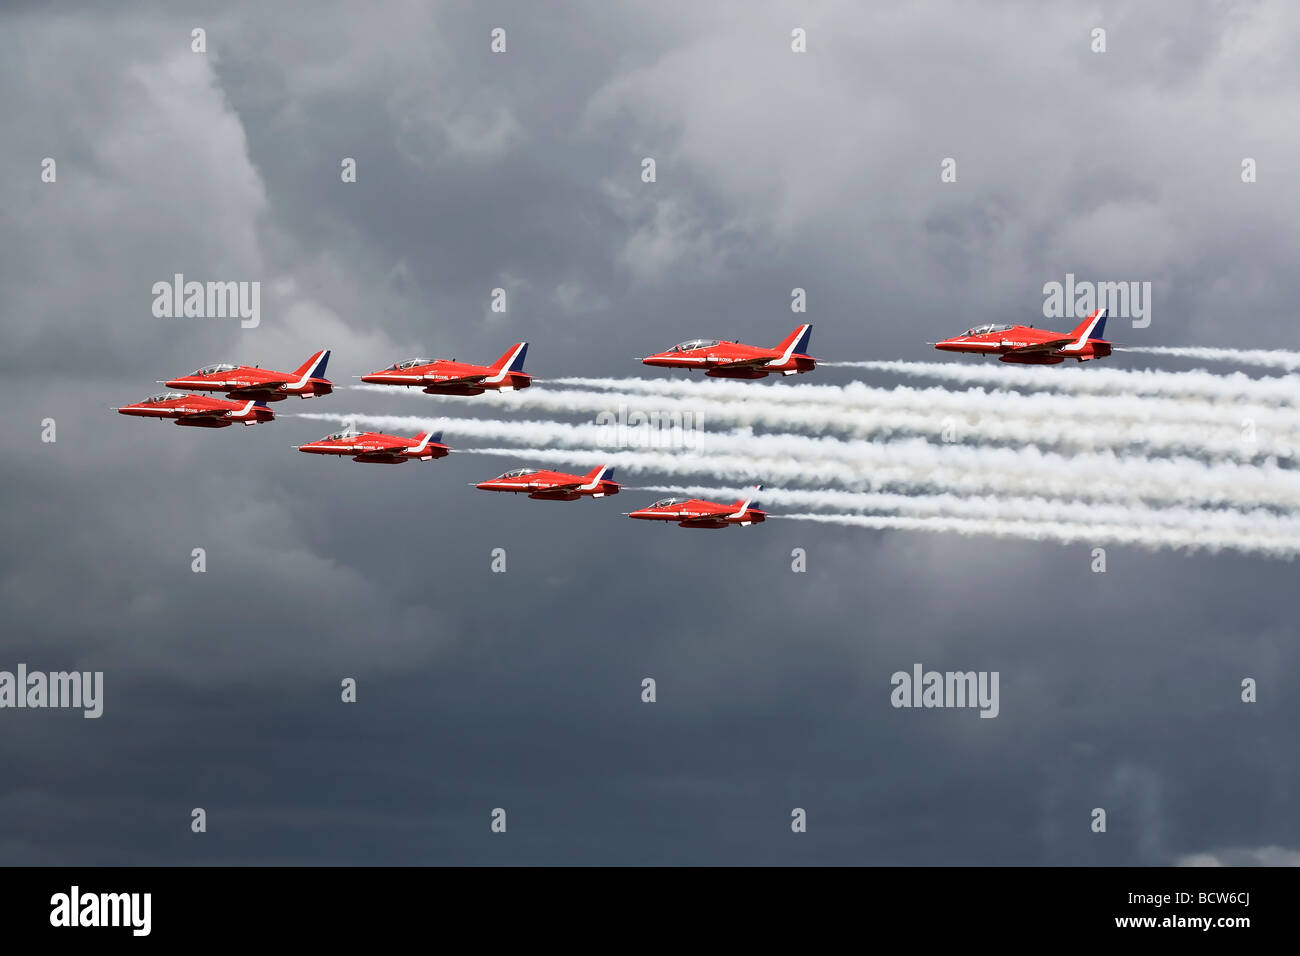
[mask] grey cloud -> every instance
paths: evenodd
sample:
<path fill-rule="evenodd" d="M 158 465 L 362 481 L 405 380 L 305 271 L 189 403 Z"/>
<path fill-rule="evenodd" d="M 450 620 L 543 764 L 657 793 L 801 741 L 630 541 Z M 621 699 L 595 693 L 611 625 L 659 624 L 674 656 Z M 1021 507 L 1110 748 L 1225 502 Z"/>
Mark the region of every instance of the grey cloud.
<path fill-rule="evenodd" d="M 1296 145 L 1294 11 L 1281 5 L 1101 7 L 1112 52 L 1087 54 L 1093 5 L 942 5 L 927 12 L 848 5 L 576 4 L 542 17 L 533 5 L 388 4 L 302 13 L 239 3 L 207 17 L 208 59 L 187 52 L 191 17 L 162 8 L 6 11 L 0 43 L 6 157 L 0 291 L 6 414 L 2 419 L 4 664 L 104 669 L 107 700 L 101 721 L 3 712 L 0 860 L 17 863 L 1158 863 L 1300 845 L 1294 810 L 1295 647 L 1285 602 L 1294 568 L 1230 555 L 1186 557 L 1111 549 L 1107 575 L 1088 573 L 1088 549 L 779 523 L 719 534 L 640 526 L 618 515 L 654 495 L 629 489 L 612 501 L 560 503 L 504 499 L 465 486 L 520 462 L 465 455 L 392 469 L 309 459 L 288 447 L 328 430 L 295 411 L 417 412 L 415 401 L 354 392 L 279 404 L 276 423 L 210 433 L 124 419 L 106 409 L 157 390 L 154 381 L 223 358 L 292 368 L 317 347 L 335 348 L 329 374 L 342 384 L 409 351 L 487 360 L 524 338 L 537 376 L 638 373 L 630 358 L 697 334 L 773 343 L 791 328 L 790 287 L 808 288 L 814 354 L 830 358 L 929 358 L 920 342 L 979 318 L 1034 317 L 1044 282 L 1065 274 L 1155 281 L 1158 313 L 1143 342 L 1294 348 L 1296 187 L 1282 173 Z M 173 273 L 264 281 L 262 327 L 154 319 L 148 288 Z M 1001 716 L 897 711 L 889 706 L 889 673 L 913 664 L 1001 671 Z M 506 414 L 493 407 L 429 398 L 428 409 L 455 416 Z M 191 807 L 208 808 L 213 840 L 188 833 Z M 809 29 L 809 52 L 800 60 L 787 47 L 792 25 Z M 510 811 L 508 841 L 487 832 L 493 806 Z M 487 31 L 507 27 L 511 52 L 493 59 Z M 487 296 L 505 282 L 511 311 L 492 317 Z M 1243 155 L 1260 158 L 1260 183 L 1239 183 Z M 958 184 L 939 185 L 938 161 L 958 158 Z M 1239 703 L 1242 676 L 1260 679 L 1259 703 Z M 639 162 L 657 157 L 660 182 L 642 189 Z M 809 833 L 789 834 L 791 807 L 809 809 Z M 57 185 L 38 182 L 43 156 L 60 159 Z M 1107 805 L 1110 832 L 1091 834 L 1088 812 Z M 341 677 L 358 678 L 358 704 L 339 703 Z M 338 181 L 342 156 L 359 160 L 355 187 Z M 207 547 L 209 572 L 189 572 L 190 548 Z M 642 677 L 659 681 L 659 703 L 639 702 Z M 790 573 L 793 547 L 808 549 L 809 573 Z M 58 420 L 58 443 L 39 442 L 41 418 Z M 509 572 L 489 571 L 491 548 L 507 549 Z"/>

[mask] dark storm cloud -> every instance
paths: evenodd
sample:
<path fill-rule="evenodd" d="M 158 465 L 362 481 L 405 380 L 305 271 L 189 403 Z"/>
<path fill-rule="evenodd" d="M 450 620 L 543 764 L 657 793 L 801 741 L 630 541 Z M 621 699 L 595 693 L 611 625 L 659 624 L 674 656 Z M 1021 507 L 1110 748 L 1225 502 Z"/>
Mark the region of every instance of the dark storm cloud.
<path fill-rule="evenodd" d="M 411 351 L 485 361 L 525 338 L 536 375 L 636 373 L 631 357 L 696 334 L 774 343 L 791 328 L 790 288 L 808 288 L 815 354 L 831 358 L 926 358 L 918 343 L 979 318 L 1036 317 L 1043 283 L 1065 276 L 1153 281 L 1157 312 L 1141 343 L 1294 347 L 1296 187 L 1285 172 L 1297 150 L 1293 11 L 1284 6 L 941 6 L 924 12 L 852 5 L 573 5 L 543 16 L 530 5 L 245 6 L 202 12 L 11 11 L 0 37 L 5 167 L 0 287 L 5 403 L 4 666 L 105 670 L 105 716 L 3 711 L 0 856 L 15 863 L 254 862 L 1137 863 L 1280 860 L 1297 845 L 1292 697 L 1298 664 L 1284 602 L 1294 567 L 1230 555 L 1193 558 L 1110 549 L 1108 574 L 1090 574 L 1088 549 L 779 523 L 717 535 L 634 525 L 618 515 L 652 494 L 573 504 L 498 499 L 465 486 L 520 462 L 467 455 L 393 469 L 306 459 L 288 447 L 330 430 L 293 412 L 467 413 L 473 402 L 351 394 L 281 403 L 276 424 L 208 433 L 119 418 L 106 409 L 155 391 L 154 381 L 224 358 L 292 369 L 317 347 L 334 347 L 330 376 L 340 383 Z M 939 669 L 1000 670 L 1001 716 L 892 709 L 888 676 L 917 662 Z M 263 324 L 153 318 L 150 287 L 173 275 L 263 281 Z M 1260 678 L 1260 703 L 1238 704 L 1241 677 Z M 209 809 L 210 834 L 188 832 L 193 806 Z M 809 54 L 789 53 L 791 27 L 809 29 Z M 1241 157 L 1259 158 L 1260 183 L 1240 183 Z M 1109 29 L 1109 53 L 1087 52 L 1092 27 Z M 939 160 L 957 158 L 958 184 L 939 185 Z M 509 834 L 489 835 L 488 813 L 507 808 Z M 209 54 L 189 52 L 191 27 L 207 27 Z M 359 703 L 338 702 L 342 677 L 358 678 Z M 788 832 L 794 806 L 809 810 L 809 834 Z M 509 53 L 488 52 L 492 27 L 508 29 Z M 1095 806 L 1111 813 L 1106 836 L 1087 830 Z M 42 157 L 59 160 L 57 185 L 39 183 Z M 342 157 L 358 159 L 358 183 L 339 183 Z M 656 157 L 659 182 L 640 183 L 641 157 Z M 511 295 L 505 316 L 487 309 L 495 286 Z M 792 548 L 808 549 L 809 573 L 790 573 Z M 658 680 L 658 703 L 639 702 L 644 676 Z M 44 417 L 57 419 L 58 443 L 38 441 Z M 190 572 L 193 547 L 206 548 L 209 571 Z M 508 552 L 507 574 L 488 570 L 495 547 Z"/>

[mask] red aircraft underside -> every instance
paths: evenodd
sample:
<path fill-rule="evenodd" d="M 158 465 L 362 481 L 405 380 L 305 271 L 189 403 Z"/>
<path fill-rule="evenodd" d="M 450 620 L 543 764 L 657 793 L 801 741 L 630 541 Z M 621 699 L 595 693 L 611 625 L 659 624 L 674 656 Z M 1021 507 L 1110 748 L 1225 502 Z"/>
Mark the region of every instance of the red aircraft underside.
<path fill-rule="evenodd" d="M 698 339 L 681 343 L 669 350 L 641 359 L 644 365 L 672 368 L 701 368 L 711 377 L 758 379 L 774 373 L 790 375 L 812 371 L 818 361 L 805 353 L 810 341 L 811 325 L 803 325 L 796 329 L 773 349 L 760 348 L 736 342 Z"/>
<path fill-rule="evenodd" d="M 163 383 L 169 388 L 223 392 L 232 398 L 255 399 L 262 401 L 280 401 L 294 394 L 304 399 L 329 394 L 333 388 L 332 384 L 324 375 L 331 352 L 326 349 L 317 352 L 291 374 L 267 369 L 229 364 L 216 364 L 201 368 L 190 374 Z"/>
<path fill-rule="evenodd" d="M 533 499 L 572 501 L 584 496 L 596 498 L 619 493 L 619 484 L 613 480 L 614 468 L 602 465 L 583 476 L 544 470 L 520 469 L 508 472 L 497 478 L 475 484 L 476 488 L 483 490 L 519 493 L 526 493 Z"/>
<path fill-rule="evenodd" d="M 227 427 L 237 422 L 248 425 L 275 420 L 274 411 L 259 400 L 233 401 L 194 394 L 166 393 L 153 396 L 143 401 L 115 409 L 122 415 L 175 420 L 176 425 L 213 428 Z"/>
<path fill-rule="evenodd" d="M 408 460 L 426 460 L 437 459 L 447 456 L 449 449 L 442 441 L 442 432 L 431 433 L 421 432 L 411 439 L 371 432 L 360 432 L 354 429 L 346 429 L 320 440 L 295 447 L 301 452 L 322 455 L 352 456 L 354 461 L 372 463 L 401 463 Z"/>
<path fill-rule="evenodd" d="M 482 366 L 442 359 L 417 358 L 395 363 L 386 369 L 360 376 L 365 383 L 421 387 L 426 393 L 438 395 L 477 395 L 489 390 L 509 391 L 530 387 L 531 377 L 522 371 L 528 343 L 520 342 L 515 344 L 491 366 Z"/>
<path fill-rule="evenodd" d="M 746 526 L 763 522 L 766 517 L 765 512 L 751 507 L 755 496 L 762 486 L 756 486 L 748 497 L 729 505 L 695 499 L 675 498 L 662 499 L 647 507 L 628 514 L 630 518 L 646 520 L 673 521 L 683 528 L 722 528 L 732 525 Z"/>
<path fill-rule="evenodd" d="M 1080 362 L 1110 356 L 1112 345 L 1103 339 L 1107 310 L 1101 309 L 1093 312 L 1068 334 L 1028 326 L 988 325 L 968 330 L 962 335 L 934 343 L 936 350 L 997 355 L 1002 362 L 1023 364 L 1058 364 L 1071 357 Z"/>

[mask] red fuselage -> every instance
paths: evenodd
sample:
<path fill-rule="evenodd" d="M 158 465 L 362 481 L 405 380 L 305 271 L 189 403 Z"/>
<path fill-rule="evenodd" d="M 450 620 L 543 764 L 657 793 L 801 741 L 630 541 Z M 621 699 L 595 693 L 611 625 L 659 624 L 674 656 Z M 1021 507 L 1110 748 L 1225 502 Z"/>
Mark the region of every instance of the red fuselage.
<path fill-rule="evenodd" d="M 618 494 L 620 485 L 612 479 L 613 469 L 602 466 L 583 476 L 544 470 L 531 470 L 521 469 L 506 473 L 494 479 L 478 483 L 474 486 L 481 490 L 517 493 L 526 493 L 531 498 L 542 500 L 557 500 L 572 501 L 585 496 L 596 498 Z"/>
<path fill-rule="evenodd" d="M 635 519 L 677 522 L 681 527 L 696 528 L 722 528 L 732 525 L 746 526 L 763 522 L 766 516 L 763 511 L 750 507 L 743 501 L 727 505 L 695 499 L 674 498 L 662 500 L 646 508 L 632 512 L 628 516 Z"/>
<path fill-rule="evenodd" d="M 186 390 L 223 392 L 233 399 L 254 399 L 262 401 L 280 401 L 292 395 L 305 399 L 329 394 L 333 388 L 332 383 L 323 376 L 331 352 L 327 349 L 316 353 L 294 372 L 289 373 L 255 367 L 220 364 L 204 367 L 190 374 L 167 381 L 167 387 Z"/>
<path fill-rule="evenodd" d="M 344 431 L 317 441 L 297 446 L 298 451 L 310 454 L 342 456 L 351 456 L 354 461 L 372 463 L 401 463 L 408 460 L 431 460 L 447 456 L 450 448 L 441 442 L 441 434 L 430 435 L 422 433 L 411 439 L 371 432 Z"/>
<path fill-rule="evenodd" d="M 507 391 L 528 388 L 532 378 L 522 370 L 527 348 L 527 342 L 520 342 L 511 347 L 497 362 L 490 366 L 483 366 L 442 359 L 411 359 L 396 363 L 387 368 L 361 376 L 363 383 L 420 387 L 427 393 L 438 395 L 477 395 L 489 390 Z"/>
<path fill-rule="evenodd" d="M 120 414 L 131 416 L 161 419 L 174 419 L 177 425 L 214 428 L 226 427 L 237 422 L 248 425 L 271 421 L 276 417 L 271 409 L 252 400 L 242 401 L 232 401 L 193 394 L 170 393 L 154 396 L 141 402 L 118 408 Z"/>
<path fill-rule="evenodd" d="M 737 342 L 698 339 L 681 343 L 666 351 L 641 359 L 643 364 L 658 367 L 703 369 L 709 377 L 756 379 L 772 374 L 792 375 L 812 371 L 818 361 L 804 352 L 810 340 L 811 325 L 805 325 L 796 329 L 774 348 L 761 348 Z"/>

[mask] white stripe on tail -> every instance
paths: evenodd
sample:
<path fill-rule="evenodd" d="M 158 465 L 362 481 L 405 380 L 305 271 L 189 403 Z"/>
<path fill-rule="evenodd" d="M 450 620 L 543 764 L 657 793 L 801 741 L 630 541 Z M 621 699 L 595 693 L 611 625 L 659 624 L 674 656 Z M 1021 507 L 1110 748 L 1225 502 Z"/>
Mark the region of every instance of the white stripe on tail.
<path fill-rule="evenodd" d="M 734 513 L 728 516 L 732 518 L 741 518 L 749 508 L 751 504 L 755 499 L 758 493 L 762 490 L 763 485 L 755 485 L 747 497 L 740 502 L 738 510 Z"/>

